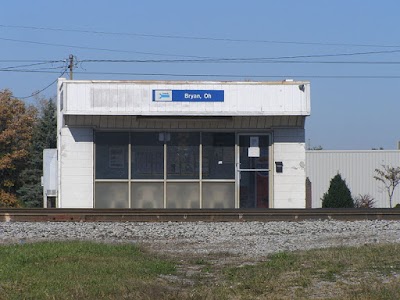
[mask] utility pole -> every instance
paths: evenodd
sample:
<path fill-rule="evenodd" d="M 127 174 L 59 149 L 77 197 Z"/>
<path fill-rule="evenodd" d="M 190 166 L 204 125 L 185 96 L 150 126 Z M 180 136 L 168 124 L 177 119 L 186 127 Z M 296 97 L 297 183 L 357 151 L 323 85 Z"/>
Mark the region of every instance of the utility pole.
<path fill-rule="evenodd" d="M 73 80 L 73 71 L 74 61 L 74 57 L 71 53 L 69 56 L 69 64 L 68 68 L 70 69 L 69 79 L 72 80 Z"/>

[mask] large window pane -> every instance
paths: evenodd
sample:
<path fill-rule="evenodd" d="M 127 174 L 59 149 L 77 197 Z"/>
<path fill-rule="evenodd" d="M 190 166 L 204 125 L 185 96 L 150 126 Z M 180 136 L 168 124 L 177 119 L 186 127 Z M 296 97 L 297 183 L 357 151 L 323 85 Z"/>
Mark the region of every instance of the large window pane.
<path fill-rule="evenodd" d="M 128 179 L 128 153 L 129 133 L 96 133 L 96 179 Z"/>
<path fill-rule="evenodd" d="M 95 185 L 95 197 L 96 195 L 95 204 L 95 208 L 129 208 L 128 191 L 128 183 L 122 183 L 114 182 L 110 183 L 102 182 L 97 182 Z"/>
<path fill-rule="evenodd" d="M 167 208 L 200 208 L 200 201 L 199 192 L 200 190 L 198 181 L 194 183 L 190 182 L 175 182 L 171 183 L 167 183 Z"/>
<path fill-rule="evenodd" d="M 268 150 L 269 142 L 269 136 L 265 135 L 241 135 L 239 138 L 240 160 L 240 169 L 269 169 L 269 148 Z"/>
<path fill-rule="evenodd" d="M 131 192 L 132 193 L 131 206 L 133 208 L 164 208 L 164 195 L 163 191 L 164 183 L 162 182 L 138 182 L 136 183 L 132 183 L 132 187 Z"/>
<path fill-rule="evenodd" d="M 170 140 L 167 144 L 167 179 L 199 179 L 199 143 L 200 137 L 199 133 L 169 133 Z"/>
<path fill-rule="evenodd" d="M 203 179 L 235 179 L 235 133 L 202 133 L 203 154 L 202 161 L 202 173 Z"/>
<path fill-rule="evenodd" d="M 164 179 L 164 135 L 156 132 L 148 132 L 146 133 L 132 133 L 131 139 L 132 147 L 131 145 L 132 157 L 132 179 Z"/>
<path fill-rule="evenodd" d="M 235 182 L 228 183 L 218 182 L 203 182 L 202 187 L 202 197 L 203 201 L 202 206 L 204 208 L 235 208 Z"/>
<path fill-rule="evenodd" d="M 242 171 L 240 174 L 240 208 L 269 208 L 269 171 Z"/>

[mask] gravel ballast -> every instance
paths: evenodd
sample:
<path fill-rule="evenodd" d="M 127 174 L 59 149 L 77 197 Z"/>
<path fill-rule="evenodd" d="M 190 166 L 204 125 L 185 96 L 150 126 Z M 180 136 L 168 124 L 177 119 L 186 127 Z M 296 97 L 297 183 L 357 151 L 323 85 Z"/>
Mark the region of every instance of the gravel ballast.
<path fill-rule="evenodd" d="M 86 240 L 112 243 L 119 242 L 125 242 L 143 244 L 156 251 L 178 255 L 192 254 L 225 253 L 256 259 L 261 258 L 269 254 L 284 251 L 303 250 L 336 246 L 353 246 L 376 243 L 400 243 L 400 221 L 355 221 L 351 222 L 339 221 L 303 221 L 299 222 L 224 222 L 217 223 L 199 222 L 131 223 L 116 223 L 98 222 L 94 223 L 76 222 L 50 222 L 44 223 L 22 222 L 0 222 L 0 244 L 33 242 L 38 241 Z"/>

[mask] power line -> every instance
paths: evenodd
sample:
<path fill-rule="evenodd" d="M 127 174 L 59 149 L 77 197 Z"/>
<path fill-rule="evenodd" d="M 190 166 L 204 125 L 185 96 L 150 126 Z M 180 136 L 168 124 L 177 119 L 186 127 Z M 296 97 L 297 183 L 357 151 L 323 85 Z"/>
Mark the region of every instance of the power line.
<path fill-rule="evenodd" d="M 37 62 L 39 63 L 28 64 L 13 66 L 6 67 L 2 67 L 3 70 L 8 69 L 15 69 L 24 67 L 28 67 L 40 65 L 51 64 L 54 62 Z"/>
<path fill-rule="evenodd" d="M 46 27 L 26 26 L 8 25 L 0 24 L 0 27 L 7 28 L 38 30 L 66 32 L 85 33 L 107 35 L 127 36 L 153 38 L 171 39 L 192 40 L 205 40 L 223 42 L 257 43 L 282 44 L 308 45 L 329 46 L 359 47 L 363 47 L 390 48 L 400 48 L 400 45 L 365 44 L 340 43 L 322 42 L 313 42 L 291 41 L 265 40 L 247 39 L 225 38 L 212 37 L 196 36 L 174 35 L 169 35 L 149 34 L 139 33 L 117 32 L 90 30 L 70 29 Z"/>
<path fill-rule="evenodd" d="M 47 89 L 57 82 L 59 77 L 63 76 L 66 73 L 67 69 L 66 67 L 61 74 L 53 81 L 49 84 L 40 90 L 35 92 L 28 96 L 20 97 L 14 97 L 20 99 L 25 99 L 33 97 L 39 94 Z"/>
<path fill-rule="evenodd" d="M 207 77 L 214 78 L 212 77 L 233 78 L 298 78 L 306 78 L 313 79 L 311 78 L 324 79 L 400 79 L 400 75 L 318 75 L 308 74 L 304 75 L 296 74 L 274 75 L 254 75 L 218 74 L 189 74 L 167 73 L 143 73 L 121 72 L 80 72 L 74 71 L 74 74 L 91 75 L 115 75 L 138 76 L 159 76 L 182 77 Z M 0 69 L 0 72 L 11 72 L 34 73 L 41 73 L 56 74 L 59 72 L 49 71 L 25 70 L 4 70 Z M 67 71 L 64 71 L 61 76 Z"/>
<path fill-rule="evenodd" d="M 0 40 L 15 42 L 32 44 L 49 46 L 58 47 L 77 48 L 75 49 L 93 50 L 110 52 L 125 53 L 130 53 L 141 54 L 159 56 L 183 57 L 194 58 L 208 58 L 206 57 L 201 56 L 183 55 L 173 54 L 169 54 L 150 52 L 135 51 L 129 50 L 124 50 L 105 48 L 101 48 L 82 46 L 63 44 L 50 43 L 27 40 L 13 39 L 0 37 Z"/>
<path fill-rule="evenodd" d="M 322 78 L 353 79 L 357 78 L 374 79 L 395 79 L 400 78 L 400 75 L 396 76 L 386 75 L 381 76 L 375 75 L 298 75 L 294 74 L 290 75 L 246 75 L 224 74 L 187 74 L 165 73 L 146 73 L 112 72 L 74 72 L 80 74 L 105 75 L 120 75 L 143 76 L 160 76 L 183 77 L 210 77 L 245 78 L 293 78 Z"/>
<path fill-rule="evenodd" d="M 399 65 L 400 61 L 325 61 L 295 60 L 282 60 L 262 59 L 246 60 L 244 61 L 240 59 L 235 60 L 225 59 L 209 59 L 177 60 L 167 60 L 163 59 L 159 60 L 109 60 L 104 59 L 98 60 L 89 59 L 85 59 L 77 62 L 77 64 L 88 63 L 157 63 L 245 63 L 280 64 L 345 64 L 368 65 Z M 36 63 L 5 67 L 0 67 L 0 69 L 4 71 L 8 69 L 15 69 L 40 65 L 51 64 L 61 62 L 66 63 L 66 60 L 56 60 L 52 61 L 40 62 Z M 63 68 L 64 66 L 36 68 L 34 70 L 47 70 Z"/>
<path fill-rule="evenodd" d="M 248 60 L 246 59 L 243 60 L 238 58 L 233 60 L 227 59 L 204 59 L 202 60 L 198 59 L 194 60 L 94 60 L 88 59 L 80 60 L 79 63 L 260 63 L 293 64 L 367 64 L 371 64 L 376 65 L 380 64 L 385 65 L 396 65 L 400 64 L 400 61 L 325 61 L 295 60 L 285 60 L 261 59 Z"/>
<path fill-rule="evenodd" d="M 329 57 L 352 56 L 366 55 L 383 54 L 387 54 L 400 53 L 400 49 L 392 50 L 373 51 L 344 53 L 322 54 L 298 55 L 292 56 L 270 57 L 241 58 L 216 58 L 200 56 L 184 55 L 166 54 L 150 52 L 146 52 L 126 50 L 122 50 L 105 48 L 101 48 L 81 46 L 64 44 L 59 44 L 26 40 L 4 38 L 0 37 L 0 40 L 10 41 L 15 42 L 35 44 L 42 45 L 60 47 L 76 48 L 78 49 L 93 50 L 113 52 L 130 53 L 151 55 L 160 56 L 165 56 L 182 57 L 202 59 L 206 60 L 235 61 L 239 60 L 243 61 L 262 60 L 292 59 L 303 58 L 314 58 Z"/>
<path fill-rule="evenodd" d="M 63 62 L 66 60 L 25 60 L 9 59 L 0 59 L 0 62 L 29 62 L 36 63 L 34 62 L 47 63 Z"/>
<path fill-rule="evenodd" d="M 80 46 L 64 44 L 58 44 L 43 42 L 24 40 L 4 38 L 0 37 L 0 41 L 1 40 L 24 43 L 36 44 L 50 46 L 61 47 L 76 48 L 80 49 L 93 50 L 115 52 L 130 53 L 151 55 L 160 56 L 166 56 L 181 57 L 194 58 L 207 60 L 217 60 L 232 61 L 239 60 L 243 61 L 260 60 L 286 59 L 309 58 L 333 57 L 348 56 L 370 55 L 377 54 L 387 54 L 400 53 L 400 49 L 394 50 L 371 51 L 361 52 L 342 53 L 324 54 L 297 55 L 293 56 L 269 57 L 243 58 L 216 58 L 199 56 L 183 55 L 175 55 L 158 53 L 150 52 L 146 52 L 126 50 L 122 50 L 103 48 Z"/>

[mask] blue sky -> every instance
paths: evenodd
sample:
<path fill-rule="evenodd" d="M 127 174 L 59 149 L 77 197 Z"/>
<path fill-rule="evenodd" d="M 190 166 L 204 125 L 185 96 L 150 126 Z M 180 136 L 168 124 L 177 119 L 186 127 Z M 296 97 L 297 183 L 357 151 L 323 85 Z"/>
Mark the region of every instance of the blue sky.
<path fill-rule="evenodd" d="M 398 91 L 400 84 L 400 34 L 399 1 L 316 0 L 296 1 L 218 1 L 214 0 L 192 1 L 101 1 L 76 1 L 13 0 L 2 3 L 0 25 L 0 89 L 10 88 L 16 97 L 23 97 L 43 88 L 55 80 L 65 68 L 63 61 L 72 53 L 78 60 L 74 79 L 169 80 L 248 80 L 267 81 L 288 78 L 311 81 L 311 114 L 306 123 L 306 138 L 311 147 L 320 145 L 325 149 L 367 149 L 376 148 L 395 149 L 400 138 L 400 97 Z M 216 58 L 218 62 L 152 62 L 148 60 L 180 60 Z M 146 60 L 142 63 L 86 62 L 88 60 Z M 47 97 L 55 95 L 57 88 L 53 85 L 41 94 Z M 5 69 L 16 66 L 35 64 L 44 60 L 45 64 Z M 241 59 L 229 64 L 220 59 Z M 257 58 L 250 63 L 242 59 Z M 61 62 L 47 63 L 52 60 Z"/>

